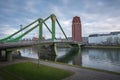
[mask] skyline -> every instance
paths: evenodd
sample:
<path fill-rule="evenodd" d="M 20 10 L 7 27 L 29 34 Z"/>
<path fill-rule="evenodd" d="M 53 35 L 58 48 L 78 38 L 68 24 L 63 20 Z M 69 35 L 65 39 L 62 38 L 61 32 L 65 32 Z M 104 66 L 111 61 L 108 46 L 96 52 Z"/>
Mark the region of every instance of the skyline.
<path fill-rule="evenodd" d="M 73 17 L 78 16 L 81 18 L 82 28 L 82 36 L 87 36 L 94 33 L 107 33 L 116 31 L 120 31 L 120 22 L 119 24 L 120 18 L 120 4 L 119 6 L 120 0 L 50 0 L 52 1 L 44 0 L 0 0 L 0 27 L 1 25 L 0 32 L 0 38 L 2 38 L 15 32 L 19 30 L 20 29 L 20 25 L 26 26 L 27 25 L 33 21 L 39 18 L 43 18 L 44 19 L 50 15 L 53 14 L 55 14 L 63 28 L 68 37 L 69 37 L 73 34 L 71 32 L 72 26 L 72 21 Z M 37 30 L 35 30 L 29 34 L 28 37 L 36 36 L 38 34 Z M 45 28 L 44 30 L 44 35 L 45 37 L 49 37 L 51 36 Z M 58 31 L 57 36 L 62 36 L 62 32 Z M 49 26 L 50 26 L 50 22 L 48 21 Z"/>

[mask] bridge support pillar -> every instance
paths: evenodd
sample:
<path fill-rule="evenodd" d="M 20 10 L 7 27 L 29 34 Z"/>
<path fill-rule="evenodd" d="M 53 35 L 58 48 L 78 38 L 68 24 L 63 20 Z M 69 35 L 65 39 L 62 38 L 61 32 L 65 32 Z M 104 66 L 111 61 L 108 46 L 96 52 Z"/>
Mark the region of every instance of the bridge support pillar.
<path fill-rule="evenodd" d="M 55 43 L 51 43 L 53 44 L 49 44 L 41 45 L 40 44 L 39 49 L 38 53 L 39 59 L 50 60 L 54 61 L 56 57 L 57 53 L 57 48 L 56 50 L 57 47 Z"/>
<path fill-rule="evenodd" d="M 0 59 L 2 56 L 2 50 L 0 50 Z"/>
<path fill-rule="evenodd" d="M 6 51 L 6 60 L 8 61 L 12 61 L 12 51 Z"/>
<path fill-rule="evenodd" d="M 1 61 L 6 60 L 5 56 L 6 52 L 5 50 L 0 50 L 0 60 L 3 60 Z"/>
<path fill-rule="evenodd" d="M 58 55 L 57 50 L 57 46 L 54 42 L 52 46 L 51 44 L 51 53 L 55 55 Z"/>

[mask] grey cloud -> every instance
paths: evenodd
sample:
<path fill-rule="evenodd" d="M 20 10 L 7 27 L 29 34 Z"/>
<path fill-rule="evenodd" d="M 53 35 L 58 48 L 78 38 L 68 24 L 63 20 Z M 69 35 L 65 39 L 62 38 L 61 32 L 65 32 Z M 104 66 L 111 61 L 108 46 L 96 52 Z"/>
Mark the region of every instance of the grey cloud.
<path fill-rule="evenodd" d="M 80 16 L 81 18 L 83 31 L 83 35 L 88 35 L 92 33 L 90 32 L 95 32 L 98 30 L 100 31 L 98 32 L 107 31 L 120 30 L 119 26 L 120 26 L 119 22 L 120 20 L 120 15 L 119 17 L 120 11 L 120 5 L 119 7 L 120 0 L 69 0 L 69 3 L 68 0 L 62 2 L 61 0 L 52 2 L 52 1 L 41 0 L 33 1 L 35 0 L 30 0 L 31 1 L 30 3 L 28 2 L 29 0 L 26 1 L 17 0 L 11 1 L 13 0 L 8 0 L 9 5 L 5 3 L 5 0 L 1 0 L 0 3 L 1 6 L 0 7 L 1 12 L 0 17 L 3 20 L 0 20 L 0 24 L 4 25 L 5 24 L 11 25 L 12 28 L 18 29 L 19 24 L 26 25 L 30 23 L 36 19 L 42 17 L 40 18 L 45 18 L 50 15 L 50 14 L 55 13 L 59 20 L 63 28 L 66 30 L 68 36 L 71 29 L 72 21 L 72 18 L 75 16 Z M 69 21 L 67 20 L 71 21 L 69 24 L 70 25 L 62 23 L 67 21 Z M 49 34 L 45 29 L 45 34 L 47 35 Z M 114 28 L 111 27 L 115 26 L 114 27 Z M 3 29 L 2 31 L 4 31 Z"/>

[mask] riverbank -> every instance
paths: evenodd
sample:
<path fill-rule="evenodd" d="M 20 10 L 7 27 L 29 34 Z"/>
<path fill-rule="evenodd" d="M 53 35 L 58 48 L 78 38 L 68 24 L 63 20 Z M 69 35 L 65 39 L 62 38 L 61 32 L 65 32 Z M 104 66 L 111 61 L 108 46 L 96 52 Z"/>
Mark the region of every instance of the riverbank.
<path fill-rule="evenodd" d="M 95 48 L 108 49 L 112 49 L 117 48 L 115 49 L 120 49 L 120 46 L 109 46 L 97 45 L 89 45 L 91 46 L 87 45 L 82 48 Z"/>
<path fill-rule="evenodd" d="M 64 80 L 119 80 L 120 78 L 120 76 L 118 75 L 108 73 L 104 72 L 101 72 L 93 70 L 81 68 L 79 67 L 80 68 L 77 67 L 65 65 L 52 62 L 44 61 L 43 62 L 41 59 L 40 64 L 49 66 L 62 69 L 71 71 L 75 73 L 75 74 L 67 78 L 63 79 Z M 0 63 L 0 67 L 3 67 L 9 65 L 18 63 L 23 62 L 31 62 L 38 63 L 38 60 L 36 59 L 22 57 L 20 58 L 14 59 L 14 61 L 12 62 L 4 62 Z"/>
<path fill-rule="evenodd" d="M 74 73 L 73 72 L 65 70 L 52 67 L 40 64 L 39 65 L 35 63 L 31 62 L 22 62 L 20 63 L 19 63 L 3 67 L 0 69 L 0 75 L 3 75 L 5 79 L 10 80 L 41 80 L 39 79 L 44 80 L 60 80 L 70 76 Z"/>

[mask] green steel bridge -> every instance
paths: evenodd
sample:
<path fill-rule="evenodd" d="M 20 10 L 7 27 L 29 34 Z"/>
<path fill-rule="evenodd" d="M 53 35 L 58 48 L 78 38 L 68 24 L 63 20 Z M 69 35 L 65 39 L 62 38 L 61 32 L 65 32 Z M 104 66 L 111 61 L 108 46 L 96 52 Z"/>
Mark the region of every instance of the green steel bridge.
<path fill-rule="evenodd" d="M 40 18 L 34 21 L 28 25 L 24 27 L 16 32 L 10 35 L 9 36 L 2 39 L 0 39 L 0 57 L 3 51 L 6 53 L 6 57 L 8 61 L 11 61 L 12 60 L 11 53 L 14 49 L 18 49 L 18 48 L 30 46 L 37 45 L 41 48 L 43 48 L 43 46 L 49 46 L 46 48 L 50 48 L 47 50 L 51 49 L 53 54 L 54 52 L 57 56 L 56 52 L 57 54 L 56 45 L 57 43 L 62 44 L 68 44 L 73 46 L 74 44 L 76 47 L 76 44 L 78 48 L 79 46 L 80 48 L 81 44 L 82 43 L 70 40 L 68 40 L 68 38 L 65 33 L 57 18 L 54 14 L 51 15 L 48 17 L 44 19 Z M 37 41 L 21 41 L 22 38 L 33 30 L 37 28 L 38 27 L 39 29 L 39 40 Z M 52 39 L 51 37 L 52 40 L 48 41 L 43 40 L 43 24 L 46 27 L 51 34 L 52 36 L 51 35 Z M 56 33 L 56 24 L 58 25 L 64 36 L 66 40 L 60 41 L 59 39 L 58 41 L 55 35 Z M 47 19 L 48 21 L 50 18 L 52 22 L 51 25 L 52 29 L 50 29 L 46 23 Z M 28 28 L 31 28 L 29 29 L 23 33 L 21 33 L 24 30 Z M 21 34 L 19 36 L 15 37 L 18 33 L 19 34 L 20 32 Z M 33 25 L 33 27 L 30 26 Z"/>

